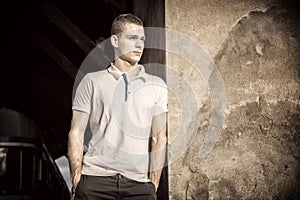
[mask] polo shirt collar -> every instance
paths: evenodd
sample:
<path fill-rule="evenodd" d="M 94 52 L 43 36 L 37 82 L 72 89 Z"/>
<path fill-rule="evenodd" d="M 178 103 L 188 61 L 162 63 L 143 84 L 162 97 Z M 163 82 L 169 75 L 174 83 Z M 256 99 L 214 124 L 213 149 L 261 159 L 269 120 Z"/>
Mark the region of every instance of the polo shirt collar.
<path fill-rule="evenodd" d="M 145 72 L 145 67 L 144 69 L 143 65 L 138 65 L 127 72 L 123 72 L 121 71 L 111 63 L 111 65 L 107 69 L 110 74 L 117 80 L 125 73 L 127 77 L 130 81 L 132 81 L 139 78 L 143 80 L 145 83 L 146 79 Z M 137 75 L 137 71 L 139 71 L 138 73 Z"/>

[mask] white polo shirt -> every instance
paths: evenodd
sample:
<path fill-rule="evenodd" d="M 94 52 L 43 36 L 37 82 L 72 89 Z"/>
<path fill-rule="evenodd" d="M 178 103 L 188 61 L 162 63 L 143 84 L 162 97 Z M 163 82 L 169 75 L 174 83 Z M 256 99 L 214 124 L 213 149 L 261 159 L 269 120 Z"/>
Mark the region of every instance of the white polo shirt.
<path fill-rule="evenodd" d="M 111 176 L 119 173 L 131 179 L 142 182 L 148 182 L 149 158 L 149 140 L 151 129 L 152 117 L 167 112 L 167 88 L 165 83 L 161 78 L 146 73 L 143 66 L 139 65 L 128 72 L 124 73 L 111 64 L 108 69 L 93 73 L 87 74 L 80 83 L 76 91 L 72 109 L 82 111 L 90 114 L 90 126 L 92 134 L 88 150 L 83 159 L 83 174 L 99 176 Z"/>

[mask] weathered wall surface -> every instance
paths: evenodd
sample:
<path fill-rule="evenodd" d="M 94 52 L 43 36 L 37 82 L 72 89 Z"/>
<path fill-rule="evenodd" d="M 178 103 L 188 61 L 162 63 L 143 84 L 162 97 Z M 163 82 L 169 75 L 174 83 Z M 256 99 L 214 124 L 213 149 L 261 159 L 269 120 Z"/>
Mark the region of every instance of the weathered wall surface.
<path fill-rule="evenodd" d="M 242 1 L 234 0 L 166 0 L 166 26 L 171 29 L 182 32 L 196 41 L 211 55 L 223 78 L 227 100 L 226 117 L 223 131 L 213 151 L 204 159 L 200 160 L 198 156 L 200 147 L 207 130 L 210 118 L 210 92 L 202 78 L 192 65 L 182 58 L 171 53 L 167 54 L 167 65 L 170 69 L 175 71 L 191 85 L 197 95 L 198 111 L 191 104 L 190 114 L 195 117 L 199 112 L 199 128 L 192 144 L 182 156 L 170 165 L 170 199 L 295 199 L 299 196 L 300 164 L 299 160 L 300 124 L 300 28 L 298 19 L 292 8 L 278 1 L 267 0 L 261 1 L 246 0 Z M 182 120 L 182 107 L 178 97 L 178 93 L 171 91 L 169 97 L 169 116 L 170 147 L 179 133 Z M 167 82 L 181 85 L 181 80 L 177 80 L 167 74 Z"/>

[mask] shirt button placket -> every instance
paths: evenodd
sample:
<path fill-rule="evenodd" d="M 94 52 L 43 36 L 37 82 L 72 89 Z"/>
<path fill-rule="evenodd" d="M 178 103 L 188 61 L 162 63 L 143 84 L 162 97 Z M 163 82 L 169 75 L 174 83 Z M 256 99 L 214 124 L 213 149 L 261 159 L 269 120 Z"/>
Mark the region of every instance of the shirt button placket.
<path fill-rule="evenodd" d="M 132 95 L 130 94 L 132 94 L 131 90 L 132 86 L 131 88 L 131 84 L 132 83 L 128 82 L 128 91 L 127 95 L 128 97 L 127 101 L 130 105 L 132 99 Z"/>
<path fill-rule="evenodd" d="M 131 96 L 131 91 L 128 91 L 128 97 L 127 101 L 130 105 L 132 99 Z"/>

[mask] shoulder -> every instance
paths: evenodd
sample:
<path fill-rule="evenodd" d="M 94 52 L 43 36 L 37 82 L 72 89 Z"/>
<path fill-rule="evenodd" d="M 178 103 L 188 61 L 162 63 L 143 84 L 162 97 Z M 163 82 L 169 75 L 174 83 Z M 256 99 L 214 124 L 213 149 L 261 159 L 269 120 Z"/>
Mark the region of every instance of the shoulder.
<path fill-rule="evenodd" d="M 91 82 L 97 82 L 101 77 L 107 73 L 107 70 L 102 70 L 100 71 L 88 73 L 83 77 L 82 81 Z"/>
<path fill-rule="evenodd" d="M 165 85 L 166 87 L 166 83 L 161 77 L 154 75 L 150 75 L 152 74 L 145 73 L 146 79 L 148 82 L 161 85 Z"/>

